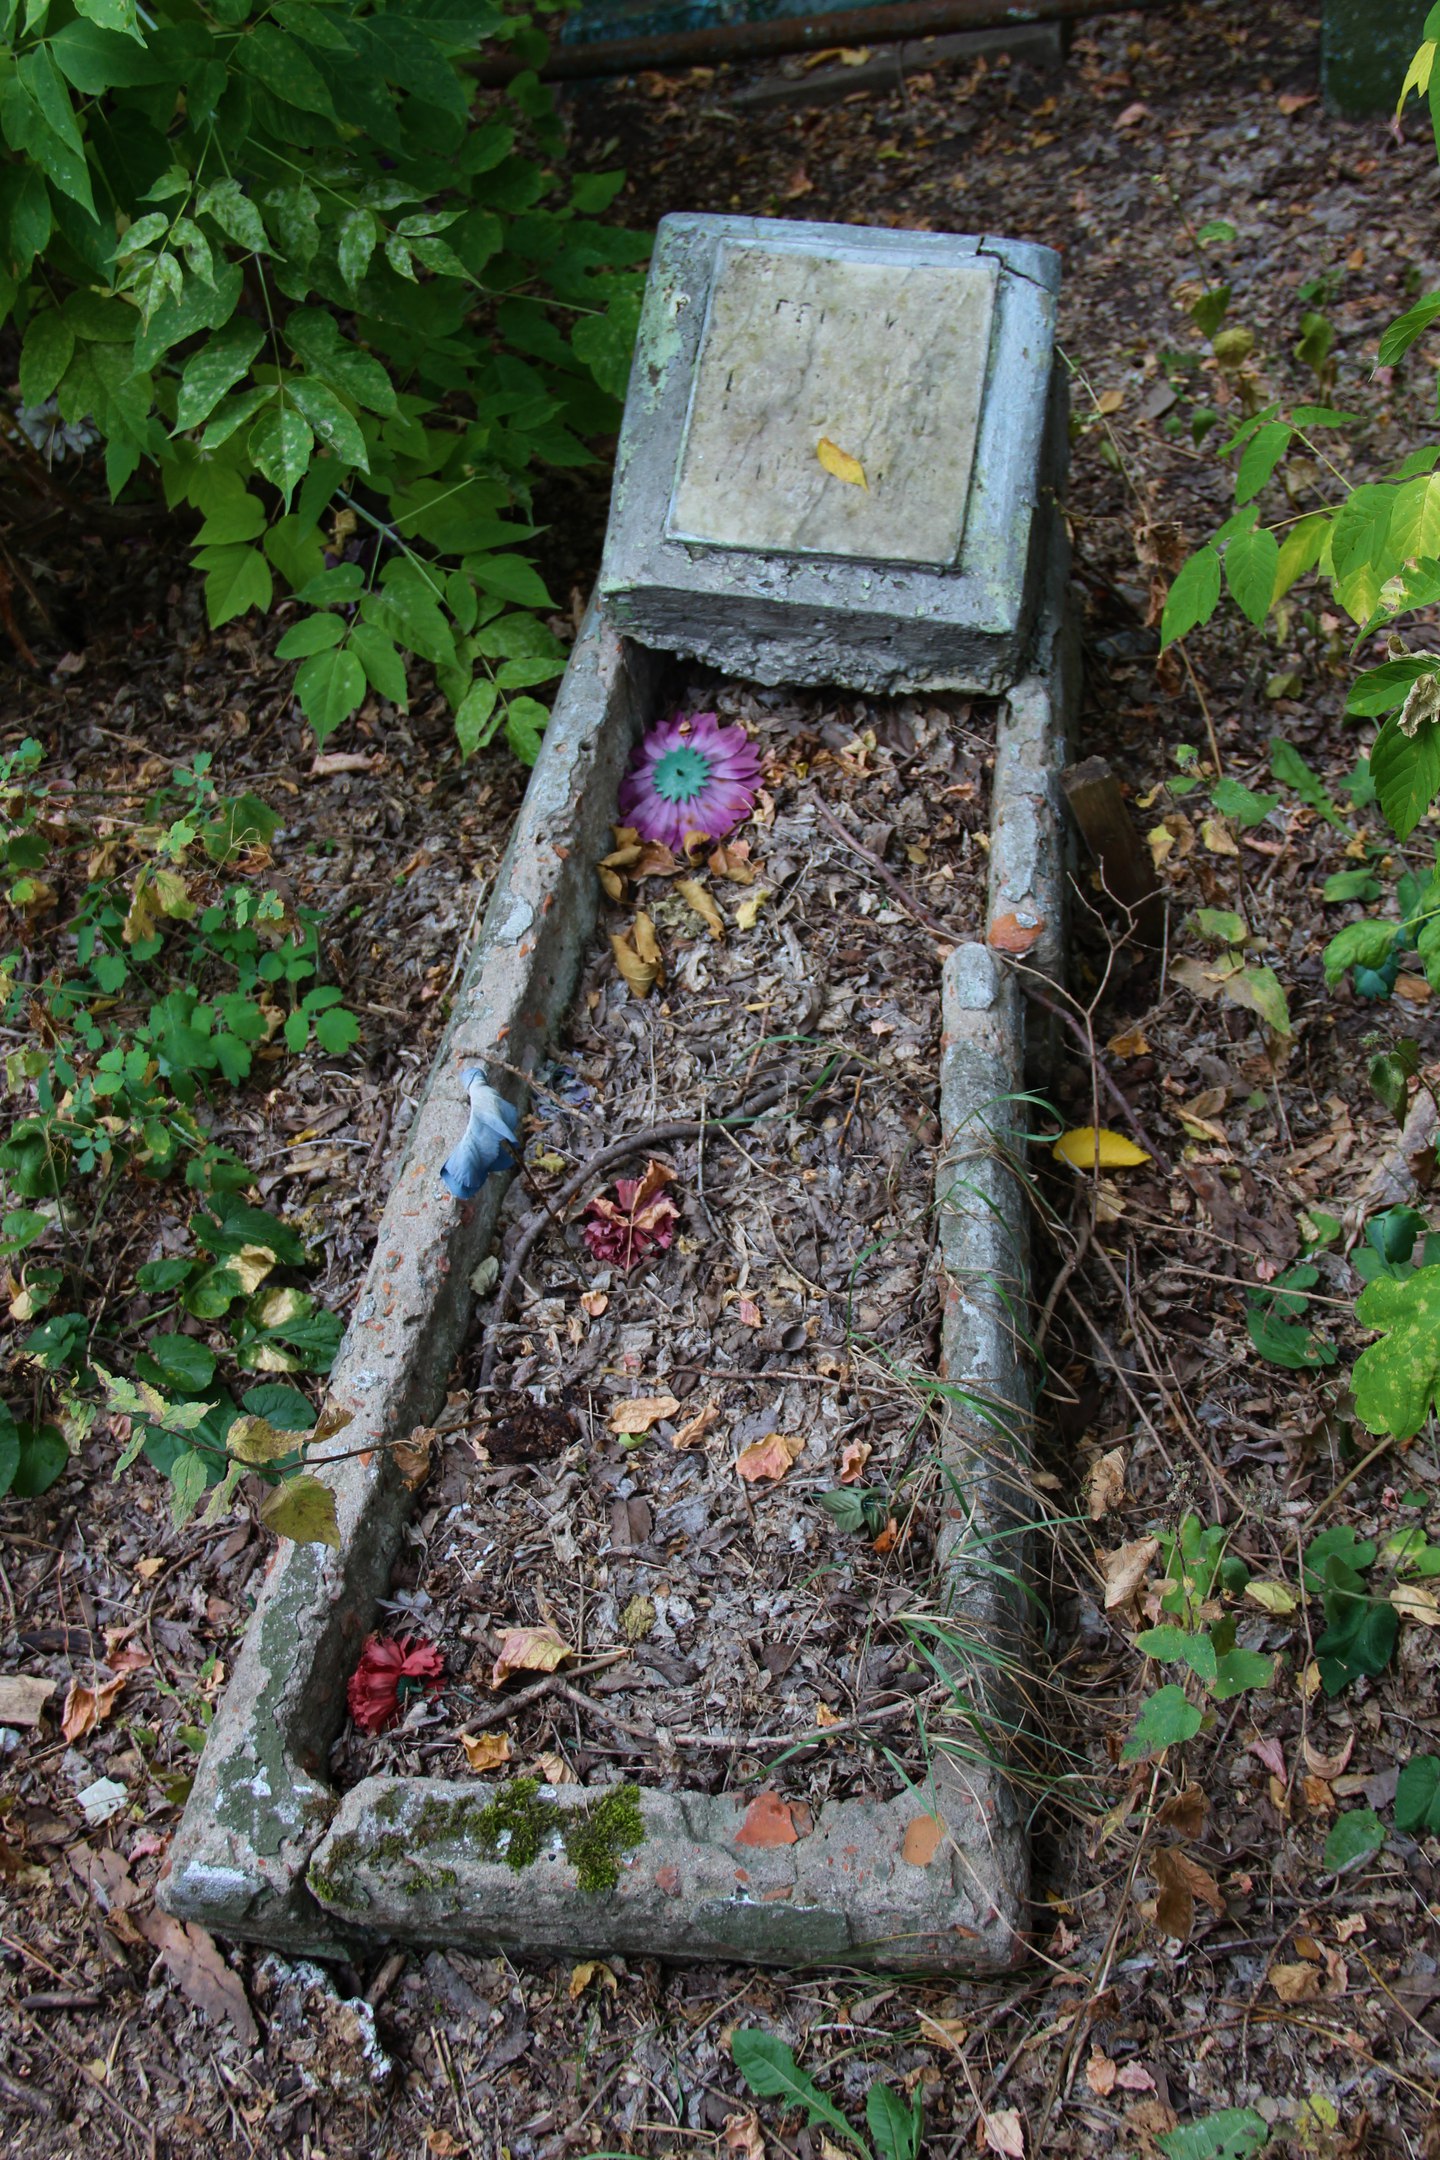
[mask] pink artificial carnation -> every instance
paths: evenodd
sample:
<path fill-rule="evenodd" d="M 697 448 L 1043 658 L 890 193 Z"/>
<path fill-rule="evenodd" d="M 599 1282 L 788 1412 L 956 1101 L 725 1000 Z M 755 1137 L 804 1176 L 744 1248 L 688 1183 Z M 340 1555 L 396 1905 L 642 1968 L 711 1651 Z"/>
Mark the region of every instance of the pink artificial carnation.
<path fill-rule="evenodd" d="M 410 1700 L 418 1693 L 434 1694 L 441 1686 L 444 1669 L 442 1657 L 435 1645 L 372 1634 L 366 1641 L 358 1664 L 348 1683 L 347 1698 L 354 1724 L 363 1732 L 380 1733 L 399 1721 Z"/>
<path fill-rule="evenodd" d="M 760 768 L 758 754 L 740 726 L 722 727 L 715 713 L 680 714 L 646 732 L 619 792 L 619 820 L 637 831 L 643 840 L 663 843 L 679 854 L 690 832 L 700 832 L 712 840 L 721 840 L 752 813 Z"/>

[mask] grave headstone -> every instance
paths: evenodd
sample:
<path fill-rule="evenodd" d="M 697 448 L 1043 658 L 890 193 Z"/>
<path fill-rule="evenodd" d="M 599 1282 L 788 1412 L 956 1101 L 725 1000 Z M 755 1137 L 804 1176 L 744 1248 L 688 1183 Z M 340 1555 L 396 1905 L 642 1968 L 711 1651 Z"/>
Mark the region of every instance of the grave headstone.
<path fill-rule="evenodd" d="M 1022 673 L 1036 613 L 1064 453 L 1064 406 L 1053 359 L 1058 258 L 1045 247 L 1003 240 L 740 218 L 677 216 L 662 221 L 632 370 L 599 594 L 611 622 L 643 643 L 692 656 L 763 682 L 828 683 L 876 692 L 916 687 L 1002 692 Z"/>

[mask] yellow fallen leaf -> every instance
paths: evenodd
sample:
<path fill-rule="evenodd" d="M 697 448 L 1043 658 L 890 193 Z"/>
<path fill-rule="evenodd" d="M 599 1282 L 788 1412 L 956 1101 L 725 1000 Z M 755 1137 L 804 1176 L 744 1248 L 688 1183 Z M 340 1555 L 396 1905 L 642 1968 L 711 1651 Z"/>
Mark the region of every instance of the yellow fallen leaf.
<path fill-rule="evenodd" d="M 525 1671 L 551 1672 L 574 1653 L 553 1628 L 546 1626 L 537 1628 L 520 1628 L 507 1631 L 492 1670 L 490 1686 L 497 1690 L 514 1672 Z"/>
<path fill-rule="evenodd" d="M 1440 1606 L 1434 1593 L 1416 1584 L 1399 1584 L 1390 1592 L 1390 1601 L 1395 1611 L 1403 1618 L 1429 1628 L 1440 1628 Z"/>
<path fill-rule="evenodd" d="M 639 999 L 646 998 L 657 983 L 663 984 L 665 978 L 663 958 L 653 923 L 648 915 L 641 910 L 630 930 L 611 936 L 612 949 L 619 970 L 632 995 Z"/>
<path fill-rule="evenodd" d="M 1108 416 L 1120 410 L 1124 403 L 1124 392 L 1116 387 L 1102 392 L 1096 401 L 1098 413 Z"/>
<path fill-rule="evenodd" d="M 677 880 L 675 889 L 702 920 L 715 940 L 724 941 L 726 927 L 724 919 L 709 891 L 695 879 L 685 878 Z"/>
<path fill-rule="evenodd" d="M 1215 816 L 1207 818 L 1202 822 L 1201 831 L 1202 843 L 1209 851 L 1238 858 L 1240 850 L 1224 817 Z"/>
<path fill-rule="evenodd" d="M 681 1406 L 673 1396 L 667 1394 L 643 1398 L 632 1398 L 615 1405 L 607 1428 L 618 1435 L 639 1435 L 648 1432 L 655 1423 L 673 1416 Z"/>
<path fill-rule="evenodd" d="M 741 931 L 749 931 L 754 928 L 762 906 L 769 896 L 769 889 L 760 889 L 740 904 L 736 912 L 736 922 Z"/>
<path fill-rule="evenodd" d="M 1122 1058 L 1136 1058 L 1149 1054 L 1150 1046 L 1141 1025 L 1136 1024 L 1113 1035 L 1108 1041 L 1107 1048 L 1112 1055 Z"/>
<path fill-rule="evenodd" d="M 817 1706 L 815 1717 L 816 1726 L 823 1729 L 845 1722 L 822 1700 Z"/>
<path fill-rule="evenodd" d="M 1244 1595 L 1263 1610 L 1272 1615 L 1285 1616 L 1297 1610 L 1298 1598 L 1288 1585 L 1278 1581 L 1260 1580 L 1247 1583 Z"/>
<path fill-rule="evenodd" d="M 462 1731 L 458 1736 L 470 1770 L 482 1774 L 498 1768 L 510 1759 L 511 1750 L 508 1737 L 502 1733 L 486 1733 L 474 1736 Z"/>
<path fill-rule="evenodd" d="M 826 435 L 818 440 L 816 455 L 824 469 L 842 482 L 868 490 L 868 484 L 862 463 L 842 449 Z"/>
<path fill-rule="evenodd" d="M 611 1967 L 603 1961 L 588 1960 L 573 1966 L 569 1984 L 569 1996 L 571 2001 L 575 2001 L 593 1984 L 598 1982 L 603 1989 L 613 1993 L 618 1991 L 618 1979 Z"/>
<path fill-rule="evenodd" d="M 1055 1141 L 1052 1151 L 1055 1158 L 1077 1169 L 1113 1169 L 1136 1166 L 1151 1159 L 1147 1152 L 1115 1131 L 1104 1128 L 1083 1127 L 1067 1131 Z"/>
<path fill-rule="evenodd" d="M 796 1459 L 804 1450 L 806 1443 L 804 1437 L 776 1432 L 742 1449 L 734 1465 L 740 1477 L 748 1482 L 768 1481 L 777 1482 L 785 1476 Z"/>

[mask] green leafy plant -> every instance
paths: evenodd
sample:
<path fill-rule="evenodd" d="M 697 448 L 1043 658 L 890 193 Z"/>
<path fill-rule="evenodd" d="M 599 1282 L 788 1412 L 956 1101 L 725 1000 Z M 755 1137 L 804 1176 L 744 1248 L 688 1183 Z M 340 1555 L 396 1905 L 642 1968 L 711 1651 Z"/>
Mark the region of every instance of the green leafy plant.
<path fill-rule="evenodd" d="M 1168 2160 L 1252 2160 L 1264 2150 L 1270 2139 L 1270 2128 L 1263 2117 L 1251 2108 L 1233 2108 L 1224 2110 L 1159 2135 L 1155 2143 Z"/>
<path fill-rule="evenodd" d="M 0 1219 L 0 1252 L 10 1277 L 9 1311 L 50 1421 L 0 1420 L 0 1492 L 33 1497 L 55 1481 L 105 1409 L 123 1438 L 120 1470 L 142 1453 L 170 1483 L 172 1516 L 183 1525 L 212 1492 L 211 1514 L 228 1503 L 243 1464 L 270 1480 L 298 1467 L 299 1440 L 288 1442 L 289 1460 L 238 1451 L 232 1435 L 265 1416 L 291 1435 L 310 1431 L 316 1420 L 307 1398 L 275 1377 L 328 1372 L 343 1328 L 302 1285 L 311 1257 L 298 1231 L 240 1197 L 250 1172 L 206 1130 L 207 1100 L 242 1085 L 256 1065 L 313 1046 L 343 1056 L 360 1031 L 334 987 L 318 983 L 320 915 L 286 905 L 266 882 L 280 820 L 258 797 L 220 798 L 205 754 L 173 772 L 135 825 L 102 837 L 46 778 L 42 747 L 27 739 L 0 764 L 0 862 L 23 943 L 0 959 L 4 1021 L 32 1042 L 7 1060 L 7 1079 L 21 1109 L 0 1141 L 0 1169 L 19 1205 Z M 145 1261 L 96 1301 L 87 1259 L 101 1214 L 122 1181 L 139 1196 L 181 1177 L 192 1198 L 187 1249 Z M 219 1375 L 221 1354 L 236 1371 L 262 1377 L 240 1400 Z"/>
<path fill-rule="evenodd" d="M 923 2131 L 923 2104 L 918 2091 L 908 2102 L 877 2079 L 866 2095 L 866 2123 L 874 2143 L 874 2152 L 840 2110 L 824 2094 L 809 2075 L 797 2065 L 792 2050 L 777 2038 L 756 2029 L 738 2028 L 731 2035 L 732 2058 L 750 2090 L 760 2096 L 778 2098 L 805 2112 L 807 2122 L 833 2131 L 867 2160 L 919 2160 Z"/>
<path fill-rule="evenodd" d="M 1324 1693 L 1333 1696 L 1360 1676 L 1375 1677 L 1386 1669 L 1394 1650 L 1398 1634 L 1398 1615 L 1390 1601 L 1372 1595 L 1363 1578 L 1377 1558 L 1374 1542 L 1358 1540 L 1350 1526 L 1337 1526 L 1321 1532 L 1306 1548 L 1303 1579 L 1306 1590 L 1321 1597 L 1327 1626 L 1314 1645 Z"/>
<path fill-rule="evenodd" d="M 217 626 L 292 593 L 300 603 L 277 649 L 299 663 L 295 693 L 321 742 L 371 694 L 404 708 L 411 661 L 433 666 L 467 755 L 502 728 L 518 756 L 533 760 L 547 710 L 529 691 L 559 674 L 565 652 L 541 617 L 551 598 L 524 549 L 533 538 L 533 471 L 586 463 L 586 439 L 613 430 L 628 370 L 646 243 L 600 222 L 624 175 L 592 172 L 566 183 L 544 163 L 561 143 L 549 96 L 534 72 L 547 47 L 528 16 L 489 0 L 219 0 L 211 13 L 170 0 L 6 0 L 0 62 L 0 314 L 19 329 L 21 403 L 99 440 L 112 497 L 158 481 L 171 508 L 193 511 L 210 622 Z M 478 52 L 512 54 L 522 67 L 503 93 L 478 93 L 468 70 Z"/>
<path fill-rule="evenodd" d="M 1228 1551 L 1228 1534 L 1223 1525 L 1205 1525 L 1194 1513 L 1186 1513 L 1177 1533 L 1158 1534 L 1167 1572 L 1159 1603 L 1168 1619 L 1136 1636 L 1136 1647 L 1158 1662 L 1185 1666 L 1213 1702 L 1224 1702 L 1252 1688 L 1273 1684 L 1274 1658 L 1236 1644 L 1237 1616 L 1224 1608 L 1223 1597 L 1241 1595 L 1250 1579 L 1245 1561 Z M 1124 1760 L 1137 1760 L 1193 1737 L 1203 1724 L 1203 1711 L 1189 1700 L 1182 1685 L 1168 1683 L 1149 1695 L 1123 1752 Z"/>
<path fill-rule="evenodd" d="M 842 1532 L 849 1534 L 864 1534 L 874 1538 L 883 1531 L 891 1513 L 891 1503 L 886 1493 L 877 1489 L 841 1486 L 818 1494 L 818 1504 Z"/>
<path fill-rule="evenodd" d="M 1413 1834 L 1440 1835 L 1440 1759 L 1430 1753 L 1411 1757 L 1400 1771 L 1394 1801 L 1395 1824 L 1398 1831 Z"/>
<path fill-rule="evenodd" d="M 1246 1326 L 1252 1345 L 1266 1361 L 1293 1370 L 1316 1369 L 1334 1365 L 1338 1354 L 1334 1345 L 1303 1323 L 1310 1302 L 1307 1294 L 1319 1280 L 1319 1269 L 1307 1260 L 1284 1270 L 1263 1290 L 1246 1295 Z"/>

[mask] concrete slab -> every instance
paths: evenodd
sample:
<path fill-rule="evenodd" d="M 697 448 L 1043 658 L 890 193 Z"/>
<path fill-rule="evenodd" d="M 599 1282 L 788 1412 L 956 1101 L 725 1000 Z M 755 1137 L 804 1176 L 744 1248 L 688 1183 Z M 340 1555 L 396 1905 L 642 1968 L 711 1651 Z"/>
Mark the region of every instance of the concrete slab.
<path fill-rule="evenodd" d="M 989 352 L 998 268 L 989 260 L 947 269 L 790 256 L 769 247 L 726 245 L 721 250 L 666 533 L 673 539 L 761 552 L 947 566 L 960 550 Z M 817 445 L 829 441 L 856 457 L 864 480 L 840 478 L 822 462 Z"/>
<path fill-rule="evenodd" d="M 599 591 L 609 619 L 642 642 L 697 657 L 760 682 L 832 683 L 871 691 L 952 688 L 1003 693 L 1026 667 L 1043 579 L 1043 544 L 1065 459 L 1064 407 L 1053 360 L 1058 258 L 1048 249 L 1010 240 L 739 218 L 676 216 L 661 221 L 632 372 Z M 849 484 L 821 464 L 822 437 L 859 462 L 867 485 Z"/>

